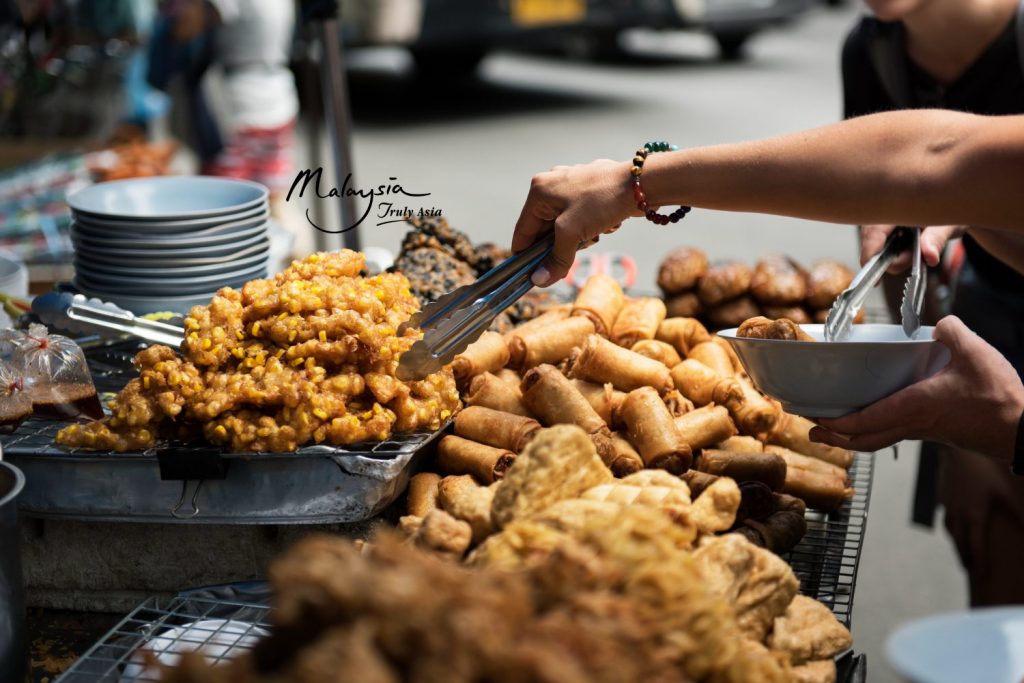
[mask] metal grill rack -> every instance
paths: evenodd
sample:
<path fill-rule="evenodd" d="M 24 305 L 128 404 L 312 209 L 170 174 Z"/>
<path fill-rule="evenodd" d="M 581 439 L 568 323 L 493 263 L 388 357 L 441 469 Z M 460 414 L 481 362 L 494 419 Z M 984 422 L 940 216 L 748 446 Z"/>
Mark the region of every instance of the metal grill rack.
<path fill-rule="evenodd" d="M 171 599 L 149 598 L 135 609 L 76 661 L 57 681 L 63 683 L 156 683 L 160 680 L 157 667 L 147 668 L 142 653 L 147 652 L 159 658 L 162 663 L 173 664 L 170 653 L 201 648 L 204 655 L 213 662 L 228 660 L 251 648 L 255 641 L 269 630 L 265 587 L 260 584 L 238 595 L 236 587 L 229 587 L 230 597 L 224 597 L 225 589 L 213 589 L 178 596 Z"/>
<path fill-rule="evenodd" d="M 811 511 L 806 512 L 808 530 L 799 544 L 784 558 L 789 562 L 800 581 L 801 593 L 817 599 L 829 607 L 840 621 L 849 627 L 852 621 L 852 608 L 856 578 L 866 526 L 873 470 L 873 455 L 866 453 L 857 453 L 850 471 L 850 478 L 855 491 L 854 496 L 846 501 L 839 510 L 828 514 Z"/>
<path fill-rule="evenodd" d="M 121 453 L 90 451 L 74 448 L 64 448 L 56 445 L 56 434 L 69 423 L 42 419 L 29 419 L 12 434 L 0 437 L 3 452 L 9 456 L 60 458 L 73 457 L 80 462 L 84 458 L 151 459 L 156 461 L 158 452 L 171 447 L 188 448 L 188 444 L 163 443 L 144 451 Z M 394 434 L 384 441 L 354 444 L 342 447 L 320 445 L 306 446 L 289 453 L 219 453 L 222 458 L 252 460 L 281 458 L 294 459 L 298 456 L 340 456 L 351 455 L 386 460 L 416 452 L 436 436 L 438 432 L 418 432 L 405 434 Z M 192 445 L 209 450 L 210 444 L 203 443 Z"/>

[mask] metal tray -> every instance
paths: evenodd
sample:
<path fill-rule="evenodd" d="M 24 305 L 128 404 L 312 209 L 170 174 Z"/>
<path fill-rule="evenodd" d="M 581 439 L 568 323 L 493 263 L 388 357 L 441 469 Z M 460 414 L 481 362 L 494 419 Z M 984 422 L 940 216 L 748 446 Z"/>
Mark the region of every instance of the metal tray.
<path fill-rule="evenodd" d="M 61 450 L 54 445 L 54 436 L 63 423 L 29 419 L 15 434 L 0 438 L 5 458 L 23 470 L 28 482 L 19 502 L 19 511 L 34 516 L 94 521 L 182 522 L 216 524 L 326 524 L 359 522 L 379 514 L 403 491 L 420 458 L 443 431 L 397 435 L 386 441 L 343 448 L 319 446 L 306 447 L 294 453 L 262 454 L 222 454 L 217 449 L 203 448 L 117 454 Z"/>

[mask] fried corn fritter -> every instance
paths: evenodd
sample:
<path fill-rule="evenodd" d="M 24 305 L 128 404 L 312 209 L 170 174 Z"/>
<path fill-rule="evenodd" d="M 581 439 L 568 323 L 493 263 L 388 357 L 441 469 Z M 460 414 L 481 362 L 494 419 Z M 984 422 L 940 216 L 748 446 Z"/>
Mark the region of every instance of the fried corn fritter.
<path fill-rule="evenodd" d="M 362 278 L 363 254 L 347 251 L 313 254 L 270 279 L 249 281 L 239 290 L 221 288 L 208 305 L 194 307 L 185 320 L 184 359 L 168 347 L 155 345 L 137 354 L 135 362 L 140 372 L 110 403 L 111 416 L 99 422 L 69 425 L 58 434 L 58 443 L 66 446 L 119 452 L 149 448 L 161 437 L 203 438 L 234 452 L 287 452 L 309 443 L 345 444 L 386 439 L 391 433 L 435 429 L 459 407 L 458 392 L 449 369 L 408 384 L 394 377 L 399 358 L 420 336 L 415 330 L 398 337 L 396 329 L 420 307 L 404 276 L 395 272 Z"/>

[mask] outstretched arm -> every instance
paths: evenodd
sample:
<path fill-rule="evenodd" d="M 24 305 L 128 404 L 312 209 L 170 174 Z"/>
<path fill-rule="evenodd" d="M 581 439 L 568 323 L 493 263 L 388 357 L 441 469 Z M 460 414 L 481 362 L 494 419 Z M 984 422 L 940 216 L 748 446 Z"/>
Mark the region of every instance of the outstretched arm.
<path fill-rule="evenodd" d="M 986 117 L 941 110 L 914 110 L 883 113 L 854 119 L 816 129 L 765 140 L 652 154 L 645 161 L 641 183 L 652 207 L 679 204 L 712 209 L 777 214 L 844 224 L 967 225 L 1024 233 L 1024 201 L 1019 188 L 1024 175 L 1024 116 Z M 522 250 L 544 231 L 556 228 L 556 248 L 537 284 L 548 284 L 566 274 L 578 245 L 587 242 L 628 217 L 640 215 L 634 203 L 630 183 L 630 163 L 604 160 L 574 167 L 559 167 L 534 177 L 513 240 L 513 250 Z"/>

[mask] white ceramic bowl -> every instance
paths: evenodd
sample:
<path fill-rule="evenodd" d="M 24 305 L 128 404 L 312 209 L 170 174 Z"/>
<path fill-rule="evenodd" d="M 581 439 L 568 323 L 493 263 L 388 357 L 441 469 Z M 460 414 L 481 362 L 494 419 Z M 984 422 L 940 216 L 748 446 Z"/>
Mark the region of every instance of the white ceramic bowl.
<path fill-rule="evenodd" d="M 909 385 L 933 375 L 950 361 L 948 349 L 932 339 L 933 327 L 922 327 L 914 339 L 907 339 L 900 325 L 864 324 L 854 326 L 849 338 L 841 342 L 824 342 L 823 324 L 800 326 L 819 342 L 810 342 L 758 339 L 737 337 L 735 328 L 719 332 L 733 347 L 751 378 L 760 390 L 781 402 L 787 412 L 808 417 L 836 417 L 856 411 Z"/>
<path fill-rule="evenodd" d="M 224 663 L 253 648 L 260 639 L 269 635 L 266 630 L 250 623 L 235 620 L 207 619 L 167 630 L 149 641 L 133 654 L 120 677 L 120 683 L 156 682 L 161 680 L 161 670 L 156 666 L 149 666 L 142 654 L 143 649 L 152 654 L 159 664 L 170 667 L 176 665 L 184 653 L 198 652 L 204 655 L 210 664 Z"/>
<path fill-rule="evenodd" d="M 170 221 L 178 221 L 237 213 L 256 208 L 268 199 L 267 187 L 254 182 L 206 176 L 166 176 L 113 181 L 95 184 L 73 193 L 67 197 L 67 202 L 74 212 L 101 218 Z"/>
<path fill-rule="evenodd" d="M 931 616 L 904 624 L 886 640 L 886 655 L 893 668 L 908 680 L 917 683 L 963 683 L 967 681 L 984 681 L 988 683 L 1018 683 L 1024 679 L 1024 607 L 1002 607 Z"/>

